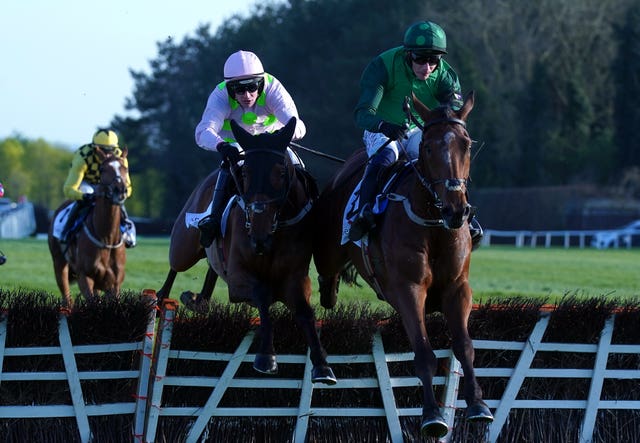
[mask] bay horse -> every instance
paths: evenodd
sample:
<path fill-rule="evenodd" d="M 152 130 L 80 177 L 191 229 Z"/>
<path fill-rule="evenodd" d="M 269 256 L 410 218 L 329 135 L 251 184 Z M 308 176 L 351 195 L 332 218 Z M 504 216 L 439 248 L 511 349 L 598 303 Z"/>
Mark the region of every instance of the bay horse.
<path fill-rule="evenodd" d="M 275 132 L 251 135 L 232 120 L 231 125 L 234 136 L 244 151 L 241 166 L 231 170 L 238 192 L 236 203 L 229 211 L 226 224 L 223 224 L 223 237 L 214 241 L 206 250 L 208 260 L 215 273 L 227 283 L 230 303 L 246 302 L 258 309 L 260 320 L 259 333 L 261 342 L 253 364 L 254 369 L 261 373 L 274 374 L 278 369 L 273 342 L 274 333 L 268 309 L 274 302 L 282 302 L 292 312 L 296 322 L 302 330 L 310 349 L 312 366 L 311 381 L 334 385 L 337 381 L 326 360 L 326 354 L 318 336 L 314 311 L 310 304 L 312 289 L 309 273 L 312 251 L 313 222 L 309 214 L 318 194 L 315 182 L 310 175 L 293 164 L 286 150 L 295 130 L 296 119 L 292 118 L 283 128 Z"/>
<path fill-rule="evenodd" d="M 421 433 L 426 436 L 441 437 L 447 434 L 448 428 L 434 395 L 432 381 L 437 369 L 437 360 L 430 344 L 425 325 L 425 313 L 436 310 L 444 312 L 451 335 L 453 352 L 464 370 L 464 397 L 467 404 L 466 419 L 473 421 L 492 421 L 493 416 L 485 403 L 473 369 L 474 350 L 467 326 L 472 306 L 472 291 L 468 280 L 472 245 L 469 231 L 466 227 L 471 211 L 466 192 L 470 169 L 471 140 L 466 128 L 466 120 L 474 105 L 474 94 L 471 90 L 459 111 L 444 106 L 431 110 L 413 96 L 413 107 L 424 123 L 417 161 L 407 162 L 404 168 L 396 169 L 393 184 L 378 197 L 378 204 L 387 208 L 377 216 L 377 227 L 357 245 L 347 239 L 348 228 L 344 223 L 345 210 L 355 207 L 350 198 L 362 175 L 367 159 L 364 149 L 357 151 L 331 179 L 323 190 L 315 207 L 317 222 L 313 258 L 319 275 L 321 303 L 326 309 L 335 306 L 340 273 L 350 262 L 381 299 L 389 303 L 399 314 L 415 355 L 414 361 L 416 372 L 423 385 L 423 404 Z"/>
<path fill-rule="evenodd" d="M 57 284 L 63 296 L 63 305 L 70 308 L 73 304 L 70 289 L 70 282 L 77 281 L 81 294 L 88 300 L 92 300 L 102 292 L 106 295 L 119 297 L 121 285 L 125 277 L 126 252 L 121 229 L 121 206 L 127 198 L 126 184 L 123 180 L 127 173 L 124 161 L 128 151 L 123 149 L 122 157 L 118 157 L 109 152 L 96 148 L 99 160 L 100 181 L 94 188 L 95 202 L 86 216 L 79 231 L 75 234 L 70 234 L 66 248 L 53 234 L 54 226 L 52 222 L 48 232 L 48 243 L 53 262 L 54 271 Z M 54 222 L 61 211 L 68 211 L 73 201 L 66 201 L 54 212 Z"/>
<path fill-rule="evenodd" d="M 187 213 L 203 213 L 211 201 L 217 178 L 218 169 L 208 175 L 192 192 L 173 225 L 170 238 L 169 253 L 169 264 L 170 268 L 162 287 L 157 291 L 158 300 L 169 298 L 177 273 L 189 270 L 201 260 L 206 258 L 205 250 L 199 243 L 200 234 L 198 229 L 190 228 L 184 221 Z M 198 310 L 208 304 L 216 284 L 218 276 L 212 268 L 208 267 L 201 291 L 197 294 L 187 290 L 181 294 L 181 299 L 187 308 Z"/>

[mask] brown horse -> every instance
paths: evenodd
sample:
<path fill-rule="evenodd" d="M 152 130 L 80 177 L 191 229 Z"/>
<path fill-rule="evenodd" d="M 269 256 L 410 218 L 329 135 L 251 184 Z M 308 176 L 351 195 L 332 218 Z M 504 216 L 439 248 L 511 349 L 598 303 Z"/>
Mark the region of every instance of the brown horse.
<path fill-rule="evenodd" d="M 178 272 L 184 272 L 191 268 L 202 259 L 206 257 L 205 249 L 199 244 L 200 233 L 198 229 L 188 227 L 185 222 L 186 213 L 203 213 L 211 201 L 217 177 L 217 171 L 213 171 L 192 192 L 173 225 L 170 238 L 169 255 L 169 263 L 170 269 L 163 285 L 157 294 L 160 301 L 169 297 Z M 209 301 L 216 284 L 218 276 L 213 269 L 209 267 L 200 293 L 193 293 L 187 290 L 180 295 L 186 307 L 194 309 L 205 306 Z"/>
<path fill-rule="evenodd" d="M 293 165 L 287 152 L 287 147 L 293 136 L 296 121 L 293 117 L 280 131 L 252 136 L 232 121 L 231 125 L 235 138 L 244 150 L 242 166 L 232 173 L 239 192 L 236 203 L 230 210 L 227 221 L 223 228 L 223 237 L 205 249 L 210 265 L 219 276 L 227 282 L 230 302 L 247 302 L 259 310 L 261 343 L 254 361 L 254 368 L 260 372 L 270 374 L 278 372 L 273 342 L 274 333 L 269 314 L 270 305 L 278 301 L 286 305 L 302 330 L 310 348 L 310 357 L 313 365 L 311 377 L 313 382 L 336 384 L 336 379 L 326 360 L 326 355 L 318 336 L 314 311 L 309 302 L 312 290 L 308 273 L 312 254 L 312 222 L 309 213 L 317 197 L 317 190 L 310 176 Z"/>
<path fill-rule="evenodd" d="M 53 234 L 54 223 L 51 224 L 48 234 L 48 243 L 53 262 L 54 271 L 57 284 L 64 298 L 64 306 L 71 307 L 73 303 L 70 292 L 70 283 L 76 280 L 82 295 L 90 300 L 97 296 L 101 290 L 108 295 L 118 297 L 125 274 L 126 253 L 121 230 L 121 206 L 127 198 L 127 190 L 123 178 L 128 173 L 124 163 L 127 153 L 125 148 L 121 158 L 105 152 L 98 148 L 96 151 L 100 161 L 100 182 L 95 187 L 95 203 L 84 220 L 81 228 L 75 235 L 71 234 L 66 248 Z M 68 209 L 72 202 L 67 200 L 55 211 L 53 221 L 59 213 Z"/>
<path fill-rule="evenodd" d="M 472 292 L 468 281 L 471 249 L 469 229 L 459 229 L 465 226 L 471 211 L 466 192 L 470 168 L 470 140 L 465 123 L 474 103 L 474 95 L 471 91 L 459 112 L 446 107 L 430 110 L 414 97 L 414 107 L 424 124 L 418 159 L 394 170 L 396 178 L 378 201 L 387 204 L 386 210 L 377 218 L 377 227 L 363 239 L 362 247 L 343 239 L 343 215 L 368 159 L 363 150 L 354 154 L 336 174 L 323 191 L 315 208 L 318 214 L 314 248 L 314 259 L 319 275 L 322 306 L 329 308 L 335 305 L 340 272 L 350 261 L 380 298 L 387 301 L 399 314 L 414 351 L 416 372 L 423 385 L 423 409 L 421 430 L 424 435 L 440 437 L 446 435 L 448 428 L 439 409 L 433 392 L 432 379 L 436 372 L 437 362 L 426 332 L 425 313 L 435 310 L 444 312 L 452 338 L 452 348 L 464 371 L 464 395 L 467 405 L 467 419 L 475 421 L 490 421 L 494 418 L 482 398 L 482 392 L 476 380 L 473 367 L 474 351 L 467 327 L 468 318 L 472 307 Z"/>

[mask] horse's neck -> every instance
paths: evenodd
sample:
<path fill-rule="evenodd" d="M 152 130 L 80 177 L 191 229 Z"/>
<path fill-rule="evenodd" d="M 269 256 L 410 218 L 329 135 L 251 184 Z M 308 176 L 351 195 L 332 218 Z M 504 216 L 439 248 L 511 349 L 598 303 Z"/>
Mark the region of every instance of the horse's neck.
<path fill-rule="evenodd" d="M 416 171 L 413 173 L 408 175 L 405 179 L 405 183 L 400 186 L 406 188 L 407 196 L 415 213 L 420 216 L 425 217 L 433 217 L 439 215 L 439 210 L 436 206 L 436 201 L 433 195 L 425 187 L 416 173 Z"/>
<path fill-rule="evenodd" d="M 113 205 L 102 199 L 97 199 L 93 210 L 92 225 L 94 231 L 94 235 L 102 239 L 115 240 L 119 237 L 120 215 L 121 217 L 120 208 L 118 205 Z"/>

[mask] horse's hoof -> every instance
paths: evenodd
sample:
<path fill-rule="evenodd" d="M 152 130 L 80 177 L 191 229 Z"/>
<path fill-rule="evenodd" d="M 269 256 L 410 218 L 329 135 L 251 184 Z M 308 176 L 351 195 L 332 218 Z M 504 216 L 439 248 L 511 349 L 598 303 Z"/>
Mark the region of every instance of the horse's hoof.
<path fill-rule="evenodd" d="M 474 422 L 493 422 L 494 418 L 490 410 L 486 404 L 482 402 L 480 402 L 472 405 L 467 408 L 466 413 L 466 420 Z"/>
<path fill-rule="evenodd" d="M 268 374 L 272 375 L 278 373 L 278 367 L 275 354 L 256 354 L 253 366 L 255 370 L 261 373 Z"/>
<path fill-rule="evenodd" d="M 312 369 L 312 383 L 323 383 L 329 385 L 334 385 L 338 382 L 332 370 L 329 366 L 322 365 L 320 366 L 314 366 Z"/>
<path fill-rule="evenodd" d="M 434 437 L 439 438 L 443 437 L 448 433 L 449 429 L 447 424 L 444 420 L 442 416 L 438 414 L 424 419 L 421 425 L 421 434 L 426 437 Z"/>
<path fill-rule="evenodd" d="M 193 293 L 192 291 L 186 291 L 181 294 L 180 299 L 183 304 L 188 309 L 195 312 L 199 312 L 205 310 L 206 304 L 204 300 L 201 295 L 197 293 Z"/>

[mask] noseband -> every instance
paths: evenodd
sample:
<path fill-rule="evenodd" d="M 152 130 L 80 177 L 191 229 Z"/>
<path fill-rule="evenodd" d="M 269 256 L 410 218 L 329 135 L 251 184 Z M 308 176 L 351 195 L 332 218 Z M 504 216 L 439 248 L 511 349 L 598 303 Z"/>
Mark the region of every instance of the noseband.
<path fill-rule="evenodd" d="M 465 192 L 469 178 L 450 178 L 434 180 L 427 180 L 419 173 L 414 164 L 413 168 L 417 175 L 418 179 L 422 185 L 429 193 L 434 200 L 433 205 L 442 210 L 443 205 L 442 201 L 434 188 L 435 185 L 444 184 L 445 190 L 453 192 Z M 449 117 L 445 117 L 433 120 L 432 120 L 423 126 L 419 124 L 417 125 L 423 130 L 423 136 L 433 127 L 440 124 L 456 124 L 466 128 L 466 122 L 460 119 Z"/>

